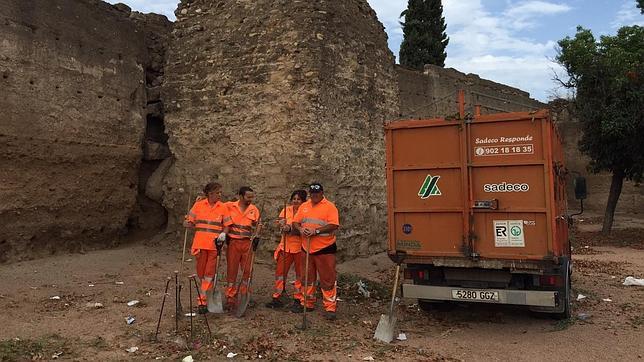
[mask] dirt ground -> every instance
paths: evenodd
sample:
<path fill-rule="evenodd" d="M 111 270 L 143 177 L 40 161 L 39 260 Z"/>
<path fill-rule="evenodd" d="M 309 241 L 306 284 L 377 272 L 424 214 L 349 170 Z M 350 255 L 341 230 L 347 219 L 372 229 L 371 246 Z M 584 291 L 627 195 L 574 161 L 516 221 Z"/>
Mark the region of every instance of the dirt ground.
<path fill-rule="evenodd" d="M 301 315 L 267 309 L 262 305 L 270 300 L 273 264 L 271 259 L 258 260 L 255 276 L 254 303 L 242 320 L 230 315 L 207 315 L 212 334 L 209 340 L 202 318 L 194 319 L 195 338 L 191 343 L 188 318 L 181 319 L 179 337 L 174 332 L 174 283 L 171 284 L 158 342 L 153 339 L 166 279 L 178 268 L 180 248 L 164 246 L 148 240 L 115 249 L 60 256 L 0 266 L 0 309 L 0 360 L 42 359 L 111 360 L 134 359 L 158 359 L 179 360 L 190 355 L 196 360 L 227 360 L 228 353 L 237 353 L 234 359 L 303 360 L 466 360 L 636 360 L 644 358 L 644 287 L 622 286 L 625 276 L 644 277 L 644 241 L 640 232 L 623 231 L 627 244 L 619 242 L 601 246 L 588 242 L 600 237 L 593 231 L 578 232 L 575 243 L 573 286 L 575 299 L 579 293 L 587 297 L 574 303 L 574 318 L 562 322 L 542 317 L 517 307 L 468 304 L 454 306 L 449 310 L 421 311 L 414 300 L 404 300 L 397 308 L 399 329 L 408 339 L 388 344 L 373 341 L 372 337 L 380 315 L 385 310 L 393 273 L 392 264 L 384 254 L 339 264 L 339 319 L 332 323 L 322 318 L 319 309 L 310 314 L 311 329 L 300 331 Z M 357 284 L 362 279 L 371 293 L 368 299 L 359 293 Z M 182 296 L 184 310 L 188 309 L 188 290 L 184 289 Z M 192 272 L 193 261 L 187 263 L 185 275 Z M 137 306 L 126 305 L 130 300 L 140 300 Z M 136 318 L 130 326 L 125 322 L 128 316 Z M 103 308 L 95 308 L 87 303 L 101 303 Z M 130 347 L 138 347 L 137 352 L 126 352 Z"/>

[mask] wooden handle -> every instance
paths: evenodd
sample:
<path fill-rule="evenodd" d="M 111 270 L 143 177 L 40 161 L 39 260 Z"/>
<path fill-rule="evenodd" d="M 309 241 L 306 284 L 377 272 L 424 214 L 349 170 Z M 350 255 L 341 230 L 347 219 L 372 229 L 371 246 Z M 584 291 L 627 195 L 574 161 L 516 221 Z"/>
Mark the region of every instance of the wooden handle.
<path fill-rule="evenodd" d="M 397 264 L 396 268 L 395 273 L 394 283 L 392 291 L 392 296 L 389 313 L 390 317 L 390 319 L 393 314 L 393 311 L 396 293 L 397 287 L 398 282 L 399 278 L 400 264 Z"/>

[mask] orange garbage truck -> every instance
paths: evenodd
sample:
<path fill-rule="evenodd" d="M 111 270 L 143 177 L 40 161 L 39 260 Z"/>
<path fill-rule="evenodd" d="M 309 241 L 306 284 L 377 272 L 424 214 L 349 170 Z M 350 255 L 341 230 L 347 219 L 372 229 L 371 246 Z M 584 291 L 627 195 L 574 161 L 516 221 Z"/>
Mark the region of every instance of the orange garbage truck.
<path fill-rule="evenodd" d="M 571 279 L 572 265 L 568 231 L 571 215 L 567 215 L 566 196 L 566 171 L 560 137 L 547 109 L 531 112 L 502 113 L 457 119 L 400 120 L 385 125 L 388 220 L 388 254 L 393 261 L 403 264 L 404 276 L 401 291 L 403 297 L 418 299 L 421 308 L 426 309 L 444 301 L 522 305 L 536 311 L 554 314 L 562 318 L 570 317 Z M 576 189 L 581 198 L 584 191 Z"/>

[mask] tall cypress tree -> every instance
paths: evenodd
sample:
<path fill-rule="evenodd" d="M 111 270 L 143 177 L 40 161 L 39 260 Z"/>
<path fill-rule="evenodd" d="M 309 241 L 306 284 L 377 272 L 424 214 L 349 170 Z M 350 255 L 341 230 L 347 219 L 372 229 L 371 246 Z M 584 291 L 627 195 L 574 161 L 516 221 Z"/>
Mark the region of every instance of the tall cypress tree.
<path fill-rule="evenodd" d="M 444 67 L 445 63 L 446 53 L 445 49 L 449 41 L 445 31 L 446 27 L 441 0 L 408 0 L 408 7 L 401 14 L 405 21 L 401 23 L 404 35 L 399 54 L 400 64 L 412 68 L 422 70 L 425 64 L 432 64 Z"/>

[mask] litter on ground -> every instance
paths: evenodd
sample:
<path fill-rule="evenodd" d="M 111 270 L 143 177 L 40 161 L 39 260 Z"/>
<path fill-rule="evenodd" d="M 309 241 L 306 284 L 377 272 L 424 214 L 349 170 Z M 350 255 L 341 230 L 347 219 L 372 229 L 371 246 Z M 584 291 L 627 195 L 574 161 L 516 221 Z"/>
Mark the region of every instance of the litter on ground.
<path fill-rule="evenodd" d="M 357 284 L 359 293 L 363 295 L 364 297 L 368 298 L 370 297 L 370 293 L 367 289 L 367 285 L 361 280 L 360 280 L 355 284 Z"/>
<path fill-rule="evenodd" d="M 403 341 L 407 340 L 406 334 L 404 333 L 400 333 L 397 337 L 398 340 Z"/>
<path fill-rule="evenodd" d="M 61 299 L 60 296 L 53 296 L 49 298 L 51 299 L 49 300 L 59 300 Z"/>
<path fill-rule="evenodd" d="M 578 319 L 582 321 L 586 321 L 590 319 L 591 315 L 587 313 L 579 313 L 577 317 Z"/>
<path fill-rule="evenodd" d="M 138 351 L 139 348 L 135 346 L 128 348 L 125 350 L 130 353 L 134 353 L 134 352 Z"/>
<path fill-rule="evenodd" d="M 230 352 L 227 354 L 227 358 L 233 358 L 239 354 L 231 352 Z"/>
<path fill-rule="evenodd" d="M 623 285 L 628 286 L 644 286 L 644 279 L 640 279 L 632 277 L 633 276 L 628 276 L 629 277 L 626 277 L 624 283 L 623 281 Z"/>
<path fill-rule="evenodd" d="M 578 294 L 577 299 L 577 301 L 580 301 L 586 298 L 586 296 L 582 294 Z"/>
<path fill-rule="evenodd" d="M 126 323 L 129 325 L 133 324 L 135 322 L 135 318 L 130 316 L 126 318 Z"/>
<path fill-rule="evenodd" d="M 134 306 L 138 304 L 140 302 L 137 300 L 134 300 L 130 301 L 126 304 L 129 306 Z"/>

